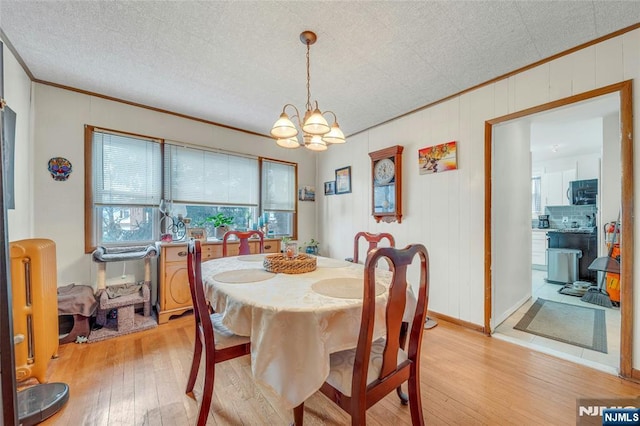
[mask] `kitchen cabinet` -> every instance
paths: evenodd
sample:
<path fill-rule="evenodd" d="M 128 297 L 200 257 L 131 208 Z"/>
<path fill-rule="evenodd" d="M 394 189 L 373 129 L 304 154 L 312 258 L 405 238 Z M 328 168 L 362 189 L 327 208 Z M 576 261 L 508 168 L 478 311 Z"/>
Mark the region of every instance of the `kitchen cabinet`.
<path fill-rule="evenodd" d="M 541 175 L 541 198 L 542 212 L 545 206 L 549 206 L 570 205 L 569 201 L 567 197 L 567 191 L 570 181 L 576 180 L 576 169 L 570 169 L 568 170 L 544 173 Z"/>
<path fill-rule="evenodd" d="M 532 232 L 532 269 L 538 269 L 545 270 L 547 263 L 546 253 L 547 245 L 547 238 L 546 231 L 542 230 L 538 230 L 534 229 Z"/>
<path fill-rule="evenodd" d="M 182 314 L 187 311 L 192 309 L 192 304 L 187 272 L 187 243 L 162 243 L 160 247 L 160 255 L 158 265 L 158 294 L 157 307 L 159 324 L 166 323 L 173 316 Z M 203 242 L 202 247 L 202 262 L 209 260 L 222 257 L 222 244 L 219 240 L 215 242 Z M 264 253 L 276 253 L 280 252 L 281 239 L 264 239 Z M 237 255 L 239 248 L 239 242 L 230 242 L 228 248 L 231 256 Z M 259 241 L 249 241 L 251 253 L 259 253 Z"/>

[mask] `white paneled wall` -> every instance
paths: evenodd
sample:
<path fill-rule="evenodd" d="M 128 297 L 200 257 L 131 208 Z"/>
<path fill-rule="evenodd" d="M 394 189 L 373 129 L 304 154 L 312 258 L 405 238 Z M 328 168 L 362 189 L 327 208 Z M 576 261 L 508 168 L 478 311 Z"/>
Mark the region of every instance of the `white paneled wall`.
<path fill-rule="evenodd" d="M 595 77 L 596 66 L 595 47 L 592 46 L 576 52 L 569 56 L 571 59 L 568 64 L 571 68 L 571 79 L 566 83 L 570 83 L 572 88 L 571 95 L 588 91 L 596 88 Z"/>
<path fill-rule="evenodd" d="M 359 231 L 380 232 L 387 231 L 394 235 L 399 246 L 414 242 L 424 243 L 430 251 L 431 277 L 430 310 L 482 326 L 484 319 L 484 125 L 486 120 L 618 82 L 640 78 L 640 30 L 635 30 L 470 92 L 350 138 L 345 146 L 334 146 L 318 157 L 317 186 L 332 178 L 335 168 L 351 165 L 353 176 L 353 194 L 318 196 L 316 205 L 319 210 L 319 239 L 323 244 L 324 254 L 340 258 L 350 256 L 353 235 Z M 397 144 L 404 145 L 403 200 L 403 224 L 376 224 L 370 216 L 371 185 L 369 152 Z M 458 141 L 458 170 L 435 175 L 419 175 L 417 168 L 417 149 L 446 142 L 451 140 Z M 640 90 L 637 86 L 634 90 L 634 129 L 640 129 Z M 634 319 L 634 353 L 640 354 L 640 315 Z M 634 267 L 634 280 L 640 284 L 640 267 Z M 640 173 L 636 173 L 635 191 L 640 194 Z M 640 307 L 640 293 L 636 284 L 635 304 Z M 640 251 L 636 250 L 635 264 L 640 265 Z M 634 368 L 640 368 L 640 357 L 635 356 Z M 640 150 L 635 150 L 635 164 L 639 164 Z M 636 235 L 640 235 L 640 221 L 636 221 Z M 640 206 L 640 197 L 635 197 L 636 212 Z"/>
<path fill-rule="evenodd" d="M 492 293 L 493 308 L 491 325 L 492 330 L 519 308 L 531 295 L 531 192 L 521 188 L 529 189 L 531 184 L 531 175 L 530 128 L 529 123 L 522 120 L 517 120 L 493 126 L 492 165 L 492 197 L 493 201 L 492 216 L 492 274 L 493 278 Z"/>

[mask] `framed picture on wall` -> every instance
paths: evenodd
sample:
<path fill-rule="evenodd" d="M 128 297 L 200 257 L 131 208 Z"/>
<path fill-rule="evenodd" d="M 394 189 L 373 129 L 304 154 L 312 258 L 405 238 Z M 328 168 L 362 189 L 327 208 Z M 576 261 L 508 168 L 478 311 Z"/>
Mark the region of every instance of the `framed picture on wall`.
<path fill-rule="evenodd" d="M 327 195 L 331 195 L 335 194 L 335 181 L 329 181 L 324 183 L 324 194 Z"/>
<path fill-rule="evenodd" d="M 351 193 L 351 166 L 346 167 L 340 168 L 335 170 L 335 178 L 336 176 L 335 185 L 335 193 L 338 194 Z"/>
<path fill-rule="evenodd" d="M 315 187 L 306 185 L 301 187 L 298 192 L 299 198 L 297 198 L 301 201 L 315 201 Z"/>
<path fill-rule="evenodd" d="M 193 238 L 199 240 L 204 241 L 207 239 L 206 230 L 205 228 L 195 227 L 197 228 L 188 228 L 187 231 L 187 237 L 189 238 Z"/>

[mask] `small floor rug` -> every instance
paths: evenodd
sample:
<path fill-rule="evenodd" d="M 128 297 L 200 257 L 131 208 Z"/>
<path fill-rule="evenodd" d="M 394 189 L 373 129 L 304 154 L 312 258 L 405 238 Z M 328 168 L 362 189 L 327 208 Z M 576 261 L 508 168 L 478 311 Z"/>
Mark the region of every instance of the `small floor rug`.
<path fill-rule="evenodd" d="M 109 318 L 106 325 L 99 329 L 91 329 L 88 339 L 89 343 L 97 342 L 111 338 L 146 330 L 157 327 L 158 323 L 156 318 L 155 311 L 152 310 L 151 315 L 146 317 L 142 314 L 136 313 L 134 319 L 134 326 L 132 329 L 125 331 L 117 331 L 117 319 L 113 319 Z"/>
<path fill-rule="evenodd" d="M 605 316 L 604 310 L 551 301 L 538 298 L 523 317 L 514 327 L 515 329 L 554 340 L 604 353 L 607 353 L 607 342 Z"/>

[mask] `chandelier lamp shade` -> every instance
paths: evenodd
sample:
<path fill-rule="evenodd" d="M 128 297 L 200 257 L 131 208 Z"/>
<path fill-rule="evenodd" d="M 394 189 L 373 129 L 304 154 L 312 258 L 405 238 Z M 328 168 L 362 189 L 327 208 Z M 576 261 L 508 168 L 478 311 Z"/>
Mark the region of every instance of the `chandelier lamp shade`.
<path fill-rule="evenodd" d="M 314 151 L 322 151 L 327 150 L 329 144 L 341 144 L 346 142 L 345 137 L 338 124 L 336 114 L 331 111 L 322 112 L 319 108 L 317 101 L 311 102 L 310 85 L 310 46 L 316 42 L 317 38 L 316 34 L 310 31 L 305 31 L 300 34 L 300 41 L 306 45 L 307 95 L 306 112 L 302 118 L 296 106 L 289 104 L 285 105 L 280 116 L 273 126 L 270 133 L 276 141 L 277 145 L 286 148 L 297 148 L 303 146 Z M 329 115 L 333 120 L 330 126 L 324 115 Z M 293 114 L 290 118 L 287 112 L 288 108 Z M 302 130 L 302 136 L 301 140 L 297 137 Z M 291 119 L 296 119 L 298 126 L 294 123 Z"/>

